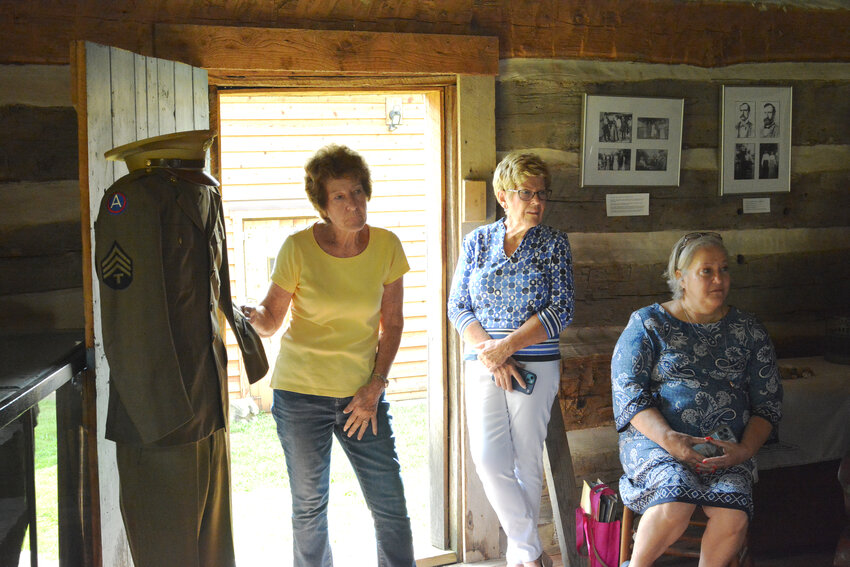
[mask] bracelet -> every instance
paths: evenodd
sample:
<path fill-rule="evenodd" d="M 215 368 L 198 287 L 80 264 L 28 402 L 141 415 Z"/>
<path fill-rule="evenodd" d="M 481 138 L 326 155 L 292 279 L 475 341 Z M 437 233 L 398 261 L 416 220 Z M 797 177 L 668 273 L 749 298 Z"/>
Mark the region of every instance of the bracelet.
<path fill-rule="evenodd" d="M 378 373 L 379 372 L 373 372 L 372 375 L 373 378 L 377 377 L 379 379 L 383 382 L 384 388 L 387 388 L 389 385 L 389 380 L 386 375 Z"/>

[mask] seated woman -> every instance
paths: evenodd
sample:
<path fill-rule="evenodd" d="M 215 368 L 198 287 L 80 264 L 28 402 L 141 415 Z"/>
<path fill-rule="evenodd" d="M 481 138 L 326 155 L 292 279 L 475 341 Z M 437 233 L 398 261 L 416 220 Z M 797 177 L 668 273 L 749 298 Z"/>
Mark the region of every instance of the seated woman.
<path fill-rule="evenodd" d="M 700 567 L 726 566 L 741 547 L 753 511 L 752 490 L 756 465 L 753 458 L 781 417 L 782 390 L 774 348 L 764 327 L 754 316 L 726 304 L 730 283 L 727 252 L 719 234 L 698 232 L 685 235 L 674 245 L 665 274 L 674 298 L 669 302 L 647 306 L 633 313 L 616 346 L 612 360 L 612 386 L 615 421 L 619 433 L 619 453 L 624 472 L 619 485 L 624 505 L 643 515 L 637 531 L 630 567 L 649 566 L 682 535 L 696 506 L 701 506 L 709 520 L 701 542 Z M 735 438 L 727 442 L 715 437 L 725 425 Z M 715 450 L 719 456 L 705 456 Z"/>

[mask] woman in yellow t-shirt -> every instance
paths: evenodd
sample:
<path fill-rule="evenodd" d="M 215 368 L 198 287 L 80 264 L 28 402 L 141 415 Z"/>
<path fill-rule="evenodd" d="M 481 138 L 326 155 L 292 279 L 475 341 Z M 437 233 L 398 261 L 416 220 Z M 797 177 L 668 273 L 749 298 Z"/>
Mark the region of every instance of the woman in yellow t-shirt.
<path fill-rule="evenodd" d="M 360 155 L 344 146 L 331 145 L 319 150 L 305 165 L 306 193 L 323 220 L 287 238 L 279 252 L 267 295 L 257 307 L 243 306 L 242 310 L 259 333 L 270 337 L 280 326 L 289 308 L 292 317 L 283 337 L 271 381 L 274 392 L 272 411 L 285 457 L 291 487 L 294 567 L 329 567 L 333 563 L 327 528 L 330 458 L 333 435 L 341 443 L 358 478 L 374 520 L 379 564 L 395 567 L 414 567 L 412 537 L 388 407 L 383 395 L 390 367 L 398 350 L 403 326 L 403 274 L 410 269 L 399 239 L 392 232 L 366 224 L 367 202 L 371 195 L 370 171 Z"/>

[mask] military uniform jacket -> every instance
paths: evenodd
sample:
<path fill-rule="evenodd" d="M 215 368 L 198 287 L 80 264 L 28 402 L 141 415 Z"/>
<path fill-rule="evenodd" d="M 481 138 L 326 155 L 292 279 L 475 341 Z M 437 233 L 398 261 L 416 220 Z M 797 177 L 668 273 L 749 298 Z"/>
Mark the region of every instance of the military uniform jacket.
<path fill-rule="evenodd" d="M 139 169 L 117 180 L 104 195 L 95 227 L 95 261 L 100 285 L 103 345 L 110 369 L 109 402 L 105 436 L 114 441 L 132 444 L 174 445 L 201 440 L 227 424 L 227 358 L 217 313 L 221 309 L 237 337 L 250 382 L 258 381 L 268 371 L 268 363 L 258 335 L 232 304 L 221 198 L 217 188 L 197 182 L 186 171 L 167 169 Z"/>

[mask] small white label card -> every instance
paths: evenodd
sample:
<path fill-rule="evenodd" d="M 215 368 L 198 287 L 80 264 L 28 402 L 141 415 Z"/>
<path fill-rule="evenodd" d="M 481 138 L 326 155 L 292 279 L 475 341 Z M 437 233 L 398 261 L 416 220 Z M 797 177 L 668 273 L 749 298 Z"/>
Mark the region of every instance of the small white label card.
<path fill-rule="evenodd" d="M 758 213 L 770 213 L 770 197 L 764 198 L 743 198 L 743 214 Z"/>
<path fill-rule="evenodd" d="M 630 193 L 626 194 L 606 194 L 606 204 L 607 216 L 645 216 L 649 215 L 649 193 Z"/>

